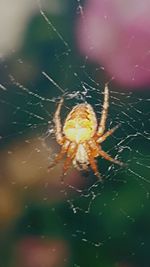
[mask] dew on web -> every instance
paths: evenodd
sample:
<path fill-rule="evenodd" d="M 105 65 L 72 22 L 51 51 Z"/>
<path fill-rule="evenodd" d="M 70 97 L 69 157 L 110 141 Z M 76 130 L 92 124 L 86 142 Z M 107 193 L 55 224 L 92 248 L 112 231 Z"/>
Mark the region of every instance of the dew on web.
<path fill-rule="evenodd" d="M 148 245 L 147 236 L 148 228 L 146 222 L 149 218 L 149 194 L 150 190 L 149 165 L 149 143 L 150 139 L 148 121 L 149 123 L 149 102 L 148 93 L 119 88 L 114 77 L 107 77 L 105 67 L 93 64 L 87 56 L 81 58 L 74 46 L 75 38 L 69 35 L 76 21 L 71 22 L 72 25 L 67 26 L 70 18 L 69 10 L 65 13 L 60 20 L 54 16 L 46 12 L 41 1 L 37 1 L 37 13 L 32 26 L 39 36 L 34 35 L 33 40 L 40 50 L 34 51 L 34 45 L 27 56 L 26 47 L 20 54 L 15 52 L 7 59 L 1 57 L 1 78 L 0 87 L 1 123 L 1 163 L 2 177 L 6 178 L 7 182 L 22 203 L 18 217 L 21 221 L 18 227 L 19 235 L 36 235 L 46 239 L 61 238 L 67 240 L 73 255 L 73 266 L 88 266 L 88 262 L 93 266 L 98 266 L 102 262 L 104 266 L 116 264 L 124 266 L 117 262 L 142 262 L 145 253 Z M 60 148 L 55 139 L 55 131 L 53 119 L 56 108 L 61 98 L 65 98 L 61 114 L 62 123 L 73 106 L 80 103 L 88 103 L 92 105 L 99 121 L 101 116 L 104 94 L 104 87 L 108 82 L 110 96 L 107 123 L 107 129 L 120 125 L 116 132 L 105 141 L 102 145 L 105 151 L 116 159 L 126 163 L 125 167 L 120 167 L 109 162 L 102 158 L 98 158 L 98 167 L 103 180 L 99 182 L 90 169 L 85 172 L 77 171 L 71 166 L 63 183 L 61 179 L 63 161 L 56 165 L 53 170 L 47 171 L 48 166 L 58 152 Z M 78 0 L 73 4 L 68 4 L 68 8 L 72 9 L 74 20 L 79 15 L 86 22 L 82 1 Z M 40 27 L 44 34 L 40 36 L 36 27 Z M 128 40 L 127 49 L 130 48 L 132 40 Z M 86 254 L 86 259 L 82 258 L 82 253 Z M 60 23 L 66 17 L 64 24 Z M 65 34 L 64 27 L 68 27 Z M 142 251 L 140 257 L 138 251 Z M 29 40 L 31 46 L 32 40 Z"/>

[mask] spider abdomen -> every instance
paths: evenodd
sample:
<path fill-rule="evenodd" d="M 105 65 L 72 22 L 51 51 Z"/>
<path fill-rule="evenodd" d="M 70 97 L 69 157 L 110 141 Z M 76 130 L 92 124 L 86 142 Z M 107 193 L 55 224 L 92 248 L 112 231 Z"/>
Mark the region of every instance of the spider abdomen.
<path fill-rule="evenodd" d="M 80 143 L 84 142 L 88 140 L 95 134 L 97 127 L 97 121 L 95 113 L 91 105 L 87 104 L 79 104 L 74 107 L 68 115 L 65 121 L 64 127 L 63 128 L 63 132 L 66 137 L 71 141 L 78 143 Z"/>

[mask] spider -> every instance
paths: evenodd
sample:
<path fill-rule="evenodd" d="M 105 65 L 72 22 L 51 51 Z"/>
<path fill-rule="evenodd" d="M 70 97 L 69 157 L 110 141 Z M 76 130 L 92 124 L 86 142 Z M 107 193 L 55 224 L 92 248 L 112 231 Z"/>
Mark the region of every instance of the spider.
<path fill-rule="evenodd" d="M 63 127 L 62 126 L 60 116 L 61 108 L 63 104 L 64 99 L 61 99 L 54 115 L 54 119 L 56 140 L 58 144 L 62 146 L 60 153 L 56 155 L 55 159 L 52 163 L 48 168 L 50 169 L 56 165 L 66 154 L 66 159 L 63 168 L 63 177 L 73 162 L 74 167 L 80 170 L 86 170 L 88 167 L 90 165 L 95 175 L 99 178 L 101 178 L 100 174 L 97 167 L 96 158 L 100 156 L 113 163 L 123 166 L 124 164 L 118 160 L 113 158 L 103 150 L 100 144 L 106 140 L 106 138 L 113 134 L 115 130 L 120 126 L 118 125 L 105 132 L 106 124 L 106 120 L 108 115 L 109 99 L 109 91 L 107 83 L 104 90 L 104 100 L 103 105 L 102 112 L 99 125 L 97 121 L 96 115 L 91 105 L 86 103 L 79 104 L 73 107 L 73 108 L 67 116 L 65 121 Z"/>

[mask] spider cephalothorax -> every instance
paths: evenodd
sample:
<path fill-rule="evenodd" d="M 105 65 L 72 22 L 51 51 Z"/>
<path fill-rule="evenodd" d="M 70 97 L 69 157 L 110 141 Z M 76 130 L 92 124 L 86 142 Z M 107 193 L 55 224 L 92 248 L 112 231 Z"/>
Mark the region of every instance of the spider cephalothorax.
<path fill-rule="evenodd" d="M 89 104 L 79 104 L 74 107 L 73 108 L 68 115 L 64 123 L 64 125 L 62 128 L 60 117 L 60 113 L 63 102 L 62 98 L 60 102 L 55 113 L 54 118 L 56 138 L 57 142 L 62 146 L 60 153 L 56 157 L 53 163 L 48 167 L 51 168 L 66 154 L 66 160 L 64 164 L 63 171 L 64 176 L 72 162 L 77 169 L 87 169 L 90 164 L 96 176 L 100 177 L 100 174 L 98 170 L 97 165 L 95 158 L 100 156 L 108 160 L 121 166 L 123 165 L 123 163 L 113 158 L 100 148 L 102 147 L 99 145 L 119 127 L 117 126 L 105 132 L 105 128 L 108 111 L 109 103 L 109 92 L 107 84 L 104 90 L 104 100 L 101 118 L 98 126 L 96 115 L 91 105 Z"/>

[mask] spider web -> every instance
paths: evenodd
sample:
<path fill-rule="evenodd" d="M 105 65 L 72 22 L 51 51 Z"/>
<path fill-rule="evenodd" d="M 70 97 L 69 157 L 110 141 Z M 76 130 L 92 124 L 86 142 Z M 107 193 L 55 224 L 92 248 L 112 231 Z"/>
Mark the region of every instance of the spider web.
<path fill-rule="evenodd" d="M 145 264 L 148 257 L 146 251 L 148 244 L 147 236 L 149 228 L 146 223 L 149 219 L 148 205 L 150 188 L 149 169 L 149 134 L 148 130 L 149 112 L 149 101 L 147 93 L 126 91 L 117 87 L 114 80 L 107 77 L 104 68 L 91 64 L 87 57 L 81 59 L 79 55 L 75 56 L 77 52 L 73 46 L 73 36 L 63 36 L 62 32 L 65 25 L 60 25 L 44 11 L 41 2 L 37 2 L 38 10 L 38 26 L 43 27 L 45 31 L 42 37 L 45 41 L 44 51 L 40 54 L 41 58 L 38 63 L 40 67 L 36 69 L 37 65 L 34 58 L 31 64 L 29 59 L 32 55 L 23 56 L 16 52 L 12 53 L 11 58 L 7 60 L 1 57 L 1 73 L 0 94 L 1 112 L 4 116 L 1 122 L 1 151 L 2 164 L 1 168 L 11 185 L 15 187 L 19 184 L 25 194 L 25 209 L 30 213 L 30 201 L 36 202 L 35 206 L 42 205 L 49 211 L 49 217 L 54 223 L 48 220 L 46 224 L 51 230 L 36 231 L 42 236 L 50 236 L 54 232 L 60 231 L 69 241 L 71 245 L 81 256 L 73 255 L 73 266 L 97 266 L 115 263 L 124 261 L 139 262 L 141 267 L 145 257 Z M 101 115 L 103 100 L 104 85 L 109 81 L 110 99 L 110 104 L 107 122 L 107 130 L 120 123 L 119 129 L 102 144 L 103 149 L 115 158 L 127 163 L 127 167 L 121 168 L 101 158 L 98 159 L 98 165 L 103 181 L 97 181 L 91 170 L 85 173 L 70 169 L 63 184 L 60 180 L 62 166 L 61 162 L 51 173 L 47 173 L 47 167 L 59 150 L 59 146 L 56 144 L 54 131 L 53 116 L 56 109 L 56 105 L 63 96 L 64 104 L 61 115 L 62 122 L 74 105 L 84 102 L 90 103 L 93 107 L 99 120 Z M 78 14 L 85 15 L 80 0 L 71 5 L 74 18 Z M 24 231 L 29 234 L 36 228 L 30 221 L 30 214 L 25 224 L 29 229 Z M 85 261 L 81 258 L 82 253 L 87 253 Z M 39 221 L 43 214 L 40 210 L 40 216 L 36 214 Z M 45 57 L 50 53 L 51 62 Z M 30 73 L 36 72 L 35 76 L 31 77 Z M 36 56 L 41 52 L 37 50 Z M 53 40 L 48 40 L 50 35 Z M 105 254 L 109 255 L 110 261 Z"/>

